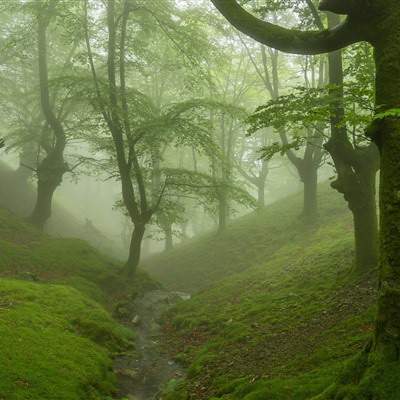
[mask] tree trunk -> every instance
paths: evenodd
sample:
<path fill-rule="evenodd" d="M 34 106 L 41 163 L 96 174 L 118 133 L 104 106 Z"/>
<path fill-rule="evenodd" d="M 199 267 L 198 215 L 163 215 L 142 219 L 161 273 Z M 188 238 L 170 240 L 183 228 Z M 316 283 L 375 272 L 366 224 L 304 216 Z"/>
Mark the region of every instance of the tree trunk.
<path fill-rule="evenodd" d="M 400 361 L 400 219 L 400 118 L 396 118 L 388 118 L 376 122 L 375 129 L 371 129 L 371 133 L 381 152 L 380 193 L 380 285 L 377 320 L 375 338 L 375 348 L 379 353 L 379 357 L 386 362 Z M 376 104 L 380 111 L 399 107 L 400 101 L 400 46 L 399 42 L 400 34 L 400 5 L 396 2 L 391 2 L 384 23 L 380 22 L 380 30 L 375 47 L 375 53 L 377 73 L 376 96 Z"/>
<path fill-rule="evenodd" d="M 306 220 L 304 221 L 311 223 L 317 221 L 318 211 L 317 198 L 318 176 L 318 169 L 312 165 L 308 165 L 302 173 L 301 178 L 304 188 L 304 196 L 302 217 Z"/>
<path fill-rule="evenodd" d="M 145 224 L 135 224 L 131 239 L 128 259 L 125 265 L 125 269 L 129 277 L 131 277 L 135 275 L 140 260 L 142 244 L 145 232 Z"/>
<path fill-rule="evenodd" d="M 29 219 L 29 221 L 41 230 L 43 230 L 47 221 L 51 217 L 52 207 L 52 202 L 53 196 L 58 185 L 56 185 L 51 182 L 43 181 L 39 179 L 37 189 L 37 197 L 35 206 L 33 211 Z"/>
<path fill-rule="evenodd" d="M 54 155 L 50 155 L 44 159 L 38 169 L 37 197 L 34 209 L 29 219 L 29 221 L 40 229 L 43 230 L 47 221 L 51 217 L 53 196 L 58 186 L 61 184 L 64 173 L 67 171 L 67 167 L 63 160 Z"/>
<path fill-rule="evenodd" d="M 172 226 L 171 224 L 167 224 L 164 229 L 165 235 L 165 251 L 169 251 L 169 250 L 173 249 L 173 237 Z"/>
<path fill-rule="evenodd" d="M 348 183 L 344 185 L 343 192 L 353 216 L 354 226 L 355 252 L 355 264 L 357 271 L 361 273 L 369 271 L 378 265 L 378 225 L 376 203 L 376 172 L 378 168 L 377 163 L 378 158 L 374 157 L 375 152 L 372 148 L 368 151 L 358 155 L 358 168 L 353 170 L 348 176 Z"/>
<path fill-rule="evenodd" d="M 257 210 L 260 211 L 264 209 L 265 205 L 265 179 L 260 178 L 257 187 L 258 196 L 257 194 Z"/>
<path fill-rule="evenodd" d="M 357 271 L 362 273 L 376 267 L 378 260 L 378 228 L 376 206 L 376 174 L 379 167 L 379 155 L 374 144 L 362 147 L 357 147 L 349 141 L 347 128 L 342 123 L 345 115 L 343 86 L 344 81 L 342 51 L 337 51 L 329 54 L 329 82 L 332 86 L 329 91 L 332 98 L 331 119 L 331 138 L 325 145 L 333 160 L 337 173 L 337 179 L 332 183 L 332 187 L 343 194 L 353 215 L 355 246 L 355 264 Z M 342 19 L 337 15 L 328 12 L 328 24 L 331 29 L 338 25 Z"/>
<path fill-rule="evenodd" d="M 377 266 L 378 262 L 378 227 L 376 206 L 375 201 L 375 197 L 371 194 L 368 199 L 364 199 L 363 204 L 359 204 L 356 208 L 353 208 L 354 231 L 355 245 L 355 264 L 357 271 L 362 272 L 368 271 Z"/>
<path fill-rule="evenodd" d="M 227 225 L 228 215 L 228 204 L 225 191 L 224 189 L 221 189 L 221 192 L 219 196 L 218 215 L 218 231 L 221 232 L 225 231 Z"/>

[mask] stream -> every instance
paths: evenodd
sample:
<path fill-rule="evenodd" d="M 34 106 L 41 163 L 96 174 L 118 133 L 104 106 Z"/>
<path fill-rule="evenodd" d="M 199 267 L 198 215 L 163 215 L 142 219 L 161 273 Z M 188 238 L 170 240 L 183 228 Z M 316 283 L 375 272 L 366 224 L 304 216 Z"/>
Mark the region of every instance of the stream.
<path fill-rule="evenodd" d="M 130 315 L 127 325 L 136 333 L 135 353 L 118 356 L 115 361 L 114 368 L 118 378 L 119 388 L 118 396 L 133 400 L 160 400 L 160 390 L 170 380 L 184 377 L 184 370 L 175 362 L 169 358 L 160 341 L 162 335 L 160 321 L 162 314 L 179 301 L 188 300 L 190 296 L 183 293 L 160 290 L 154 290 L 146 293 L 129 305 Z"/>

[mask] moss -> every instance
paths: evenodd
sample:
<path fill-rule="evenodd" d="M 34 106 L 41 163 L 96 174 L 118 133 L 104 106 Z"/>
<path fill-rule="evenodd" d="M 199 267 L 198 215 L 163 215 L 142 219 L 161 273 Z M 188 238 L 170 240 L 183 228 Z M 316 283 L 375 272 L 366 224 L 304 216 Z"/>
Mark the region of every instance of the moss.
<path fill-rule="evenodd" d="M 228 276 L 209 288 L 193 296 L 191 300 L 177 305 L 165 318 L 169 343 L 178 350 L 179 358 L 190 364 L 185 386 L 190 398 L 197 399 L 250 400 L 305 400 L 322 392 L 335 381 L 347 359 L 362 350 L 371 333 L 375 318 L 376 278 L 353 273 L 353 246 L 352 227 L 346 212 L 336 212 L 333 216 L 320 215 L 324 223 L 302 233 L 300 229 L 288 241 L 286 232 L 291 224 L 296 227 L 297 213 L 288 210 L 284 219 L 285 205 L 280 204 L 279 220 L 262 220 L 255 222 L 251 216 L 243 219 L 225 235 L 236 235 L 248 246 L 247 255 L 260 251 L 253 235 L 256 231 L 254 224 L 272 227 L 273 233 L 269 238 L 277 240 L 275 244 L 262 243 L 269 253 L 262 252 L 263 260 L 249 258 L 249 266 L 240 273 L 234 273 L 239 265 L 230 266 Z M 227 247 L 212 243 L 212 251 L 217 260 L 227 255 Z M 181 250 L 184 258 L 187 248 L 175 249 L 177 261 Z M 199 255 L 200 248 L 194 243 L 191 247 L 195 255 Z M 327 213 L 336 208 L 332 203 L 324 209 Z M 271 216 L 271 209 L 276 212 L 277 204 L 264 214 Z M 209 266 L 203 265 L 208 272 Z"/>
<path fill-rule="evenodd" d="M 297 251 L 315 239 L 315 231 L 311 229 L 304 229 L 304 225 L 299 217 L 302 211 L 302 194 L 296 194 L 271 205 L 261 211 L 238 219 L 222 234 L 209 233 L 200 238 L 181 245 L 169 252 L 151 258 L 145 261 L 145 268 L 148 273 L 165 286 L 173 290 L 196 292 L 213 285 L 231 275 L 261 264 L 272 257 L 280 249 L 289 242 L 295 242 L 297 246 Z M 336 231 L 346 232 L 350 237 L 351 233 L 351 216 L 341 196 L 325 184 L 320 186 L 319 190 L 318 201 L 320 205 L 320 218 L 318 226 L 331 223 L 336 220 L 342 221 L 336 225 Z"/>
<path fill-rule="evenodd" d="M 114 382 L 112 371 L 111 351 L 117 351 L 121 345 L 131 339 L 130 332 L 121 327 L 98 305 L 73 288 L 59 285 L 51 285 L 0 279 L 0 365 L 0 397 L 9 400 L 31 399 L 52 400 L 56 397 L 61 400 L 96 399 L 104 398 L 114 390 Z"/>
<path fill-rule="evenodd" d="M 121 267 L 113 261 L 101 255 L 84 241 L 72 239 L 55 239 L 41 233 L 8 212 L 0 208 L 0 399 L 21 400 L 109 400 L 114 392 L 115 378 L 112 369 L 112 359 L 115 353 L 123 352 L 132 345 L 133 333 L 111 318 L 106 309 L 111 309 L 122 299 L 132 299 L 142 292 L 158 286 L 141 271 L 133 283 L 129 282 L 119 273 Z"/>

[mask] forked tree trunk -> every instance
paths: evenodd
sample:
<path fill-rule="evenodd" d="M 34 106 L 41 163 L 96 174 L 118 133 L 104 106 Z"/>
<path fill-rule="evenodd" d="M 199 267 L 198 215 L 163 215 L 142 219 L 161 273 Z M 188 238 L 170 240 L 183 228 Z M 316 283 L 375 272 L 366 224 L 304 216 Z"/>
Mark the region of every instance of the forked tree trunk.
<path fill-rule="evenodd" d="M 131 277 L 135 275 L 137 268 L 139 264 L 140 260 L 142 245 L 143 240 L 145 232 L 145 224 L 139 223 L 135 225 L 132 235 L 129 250 L 129 254 L 128 259 L 125 265 L 125 269 L 129 277 Z"/>
<path fill-rule="evenodd" d="M 325 145 L 326 150 L 330 153 L 337 171 L 337 178 L 331 185 L 334 189 L 343 194 L 353 215 L 355 248 L 355 264 L 357 272 L 362 273 L 367 272 L 378 265 L 378 229 L 376 203 L 376 174 L 379 168 L 379 154 L 374 144 L 362 147 L 358 147 L 349 141 L 347 128 L 342 123 L 345 117 L 344 98 L 344 80 L 342 51 L 337 51 L 329 54 L 329 81 L 331 85 L 330 92 L 332 98 L 331 105 L 331 138 Z M 328 26 L 332 29 L 339 25 L 342 19 L 337 15 L 328 12 Z"/>

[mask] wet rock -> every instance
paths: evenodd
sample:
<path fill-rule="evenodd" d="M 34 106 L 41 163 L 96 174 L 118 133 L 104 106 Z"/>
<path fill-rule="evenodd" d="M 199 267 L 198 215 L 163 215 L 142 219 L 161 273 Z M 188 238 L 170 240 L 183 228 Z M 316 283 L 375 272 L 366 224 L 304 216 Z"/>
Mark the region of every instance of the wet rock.
<path fill-rule="evenodd" d="M 163 314 L 176 303 L 182 301 L 182 297 L 177 294 L 158 289 L 145 293 L 127 305 L 121 304 L 119 311 L 123 313 L 124 309 L 131 310 L 130 316 L 124 319 L 133 330 L 135 334 L 135 346 L 136 354 L 129 357 L 117 357 L 114 366 L 118 376 L 119 385 L 118 396 L 128 399 L 135 400 L 160 399 L 159 395 L 160 391 L 166 383 L 175 377 L 183 377 L 185 373 L 178 363 L 172 361 L 168 356 L 163 348 L 162 328 L 159 322 Z"/>
<path fill-rule="evenodd" d="M 115 307 L 114 314 L 116 318 L 122 320 L 126 320 L 128 319 L 130 315 L 130 311 L 129 306 L 126 302 L 120 302 L 122 303 L 118 303 Z"/>
<path fill-rule="evenodd" d="M 131 322 L 133 325 L 138 325 L 140 323 L 140 319 L 139 315 L 135 315 L 133 319 L 132 318 Z"/>
<path fill-rule="evenodd" d="M 118 375 L 132 379 L 135 379 L 138 375 L 138 370 L 136 369 L 131 369 L 126 368 L 118 370 L 116 372 Z"/>
<path fill-rule="evenodd" d="M 130 394 L 126 396 L 126 399 L 129 400 L 140 400 L 135 396 Z"/>
<path fill-rule="evenodd" d="M 25 272 L 21 272 L 18 276 L 19 279 L 34 282 L 38 282 L 39 280 L 38 276 L 31 272 L 27 271 Z"/>

